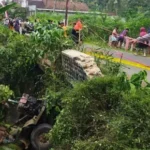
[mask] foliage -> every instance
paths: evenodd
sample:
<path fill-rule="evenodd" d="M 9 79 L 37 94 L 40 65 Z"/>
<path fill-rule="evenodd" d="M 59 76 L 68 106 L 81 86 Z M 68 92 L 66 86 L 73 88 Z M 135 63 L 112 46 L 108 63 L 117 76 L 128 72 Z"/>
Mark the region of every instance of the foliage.
<path fill-rule="evenodd" d="M 69 21 L 69 27 L 68 27 L 71 31 L 73 23 L 77 21 L 78 18 L 80 18 L 84 26 L 82 33 L 83 39 L 85 41 L 91 42 L 95 42 L 95 40 L 98 44 L 99 45 L 106 46 L 107 42 L 108 44 L 109 35 L 111 35 L 114 28 L 117 27 L 119 28 L 118 33 L 121 33 L 125 28 L 129 28 L 129 36 L 135 38 L 139 36 L 140 29 L 141 27 L 145 27 L 148 30 L 150 28 L 149 23 L 150 25 L 150 20 L 148 17 L 148 12 L 142 13 L 138 12 L 140 13 L 129 14 L 125 14 L 126 17 L 122 18 L 117 16 L 116 17 L 112 17 L 108 16 L 104 13 L 96 14 L 97 13 L 89 14 L 82 14 L 70 15 L 68 19 Z M 37 17 L 40 21 L 41 23 L 45 22 L 46 24 L 48 19 L 53 20 L 57 25 L 57 22 L 63 20 L 63 16 L 61 14 L 57 14 L 55 13 L 50 15 L 47 13 L 38 14 L 39 18 Z M 34 16 L 32 16 L 31 19 L 32 21 L 34 18 Z M 130 11 L 127 11 L 127 13 L 130 13 Z M 67 33 L 71 33 L 70 31 Z"/>
<path fill-rule="evenodd" d="M 125 28 L 129 28 L 129 32 L 128 36 L 135 38 L 137 38 L 139 35 L 140 29 L 141 27 L 145 27 L 148 30 L 150 27 L 150 20 L 149 18 L 144 16 L 144 14 L 137 14 L 133 17 L 127 20 L 127 21 L 122 18 L 118 17 L 111 17 L 107 16 L 104 22 L 103 18 L 102 20 L 102 15 L 95 15 L 97 14 L 89 15 L 81 15 L 77 14 L 79 15 L 70 16 L 69 18 L 70 22 L 72 22 L 76 21 L 77 18 L 80 18 L 82 21 L 84 26 L 86 26 L 83 30 L 84 38 L 89 39 L 88 41 L 97 41 L 102 45 L 103 42 L 107 43 L 110 35 L 112 34 L 112 30 L 116 27 L 118 27 L 119 28 L 118 33 L 121 33 Z"/>
<path fill-rule="evenodd" d="M 0 8 L 0 14 L 1 14 L 8 10 L 16 5 L 16 3 L 12 3 L 10 4 L 9 4 L 5 6 Z"/>
<path fill-rule="evenodd" d="M 55 62 L 56 58 L 60 55 L 61 51 L 70 47 L 71 48 L 73 43 L 72 42 L 69 38 L 64 38 L 64 32 L 62 28 L 58 28 L 58 26 L 57 24 L 39 23 L 37 24 L 36 25 L 36 31 L 32 33 L 31 37 L 33 38 L 33 41 L 35 44 L 39 44 L 42 48 L 41 55 L 42 53 L 42 55 L 46 53 L 47 56 L 45 57 L 49 58 L 50 61 Z"/>
<path fill-rule="evenodd" d="M 0 122 L 2 122 L 4 118 L 5 112 L 4 106 L 5 107 L 3 103 L 4 103 L 9 99 L 7 98 L 11 98 L 9 97 L 13 95 L 13 91 L 9 89 L 9 87 L 5 85 L 0 84 Z"/>
<path fill-rule="evenodd" d="M 3 150 L 21 150 L 21 148 L 13 144 L 6 144 L 8 145 L 4 145 L 0 146 L 0 149 Z"/>
<path fill-rule="evenodd" d="M 34 46 L 27 37 L 24 37 L 14 32 L 12 32 L 5 28 L 1 26 L 0 30 L 1 34 L 1 39 L 0 37 L 1 42 L 0 51 L 1 65 L 0 63 L 1 73 L 0 75 L 1 83 L 10 85 L 11 89 L 15 90 L 15 93 L 18 95 L 28 89 L 28 87 L 27 86 L 25 90 L 25 84 L 27 85 L 33 81 L 33 75 L 35 72 L 33 71 L 36 65 L 36 58 L 33 56 L 36 55 L 32 53 L 32 51 L 34 48 Z"/>
<path fill-rule="evenodd" d="M 126 28 L 127 26 L 130 30 L 129 33 L 131 37 L 138 37 L 139 36 L 139 32 L 141 27 L 144 27 L 148 30 L 150 26 L 150 19 L 141 15 L 136 16 L 133 20 L 133 18 L 129 20 L 128 21 L 126 24 Z"/>
<path fill-rule="evenodd" d="M 101 70 L 104 75 L 110 75 L 108 76 L 112 75 L 114 76 L 119 74 L 122 70 L 121 58 L 119 63 L 113 62 L 113 58 L 112 53 L 111 55 L 109 51 L 107 51 L 105 52 L 105 49 L 103 50 L 105 53 L 102 52 L 96 52 L 99 54 L 105 55 L 105 59 L 95 57 L 95 60 L 98 66 Z"/>
<path fill-rule="evenodd" d="M 79 1 L 87 3 L 90 9 L 98 11 L 111 13 L 113 12 L 120 16 L 127 17 L 127 18 L 129 17 L 131 18 L 138 13 L 146 13 L 144 12 L 149 11 L 149 7 L 150 5 L 148 0 L 126 0 L 128 1 L 120 0 L 92 0 L 94 1 L 86 0 L 77 0 Z"/>
<path fill-rule="evenodd" d="M 150 107 L 149 104 L 148 100 L 149 94 L 147 96 L 144 91 L 138 90 L 136 94 L 136 95 L 129 97 L 131 96 L 127 95 L 125 96 L 125 100 L 121 102 L 121 104 L 118 110 L 119 112 L 112 122 L 112 128 L 117 131 L 117 130 L 119 131 L 115 133 L 118 134 L 115 136 L 119 137 L 119 142 L 125 145 L 131 149 L 137 148 L 138 149 L 149 149 L 150 147 L 149 142 L 148 144 L 149 136 L 149 128 L 150 130 L 149 121 L 149 117 L 148 117 L 150 113 L 149 108 Z"/>
<path fill-rule="evenodd" d="M 11 96 L 13 95 L 13 91 L 10 90 L 9 87 L 4 85 L 0 85 L 0 102 L 5 101 Z"/>
<path fill-rule="evenodd" d="M 110 76 L 106 76 L 103 78 L 95 78 L 91 80 L 76 84 L 73 90 L 66 80 L 61 67 L 61 62 L 59 57 L 62 50 L 73 47 L 70 37 L 64 39 L 63 31 L 60 27 L 59 29 L 56 24 L 47 24 L 47 19 L 44 21 L 35 25 L 35 32 L 29 37 L 23 36 L 16 33 L 12 32 L 1 26 L 0 27 L 0 76 L 0 82 L 9 86 L 14 90 L 16 95 L 21 95 L 21 93 L 27 91 L 30 95 L 30 92 L 34 94 L 38 91 L 42 96 L 48 100 L 47 111 L 50 114 L 55 111 L 56 115 L 60 114 L 57 118 L 56 123 L 52 131 L 50 132 L 49 137 L 53 144 L 55 150 L 61 150 L 99 150 L 103 149 L 108 150 L 131 150 L 150 149 L 149 142 L 150 139 L 149 134 L 150 124 L 149 120 L 150 112 L 149 98 L 150 94 L 149 84 L 146 79 L 147 73 L 144 71 L 134 75 L 129 79 L 125 73 L 121 73 L 116 77 L 113 76 L 116 76 L 120 70 L 120 64 L 112 63 L 111 59 L 103 65 L 104 69 Z M 122 21 L 120 18 L 113 18 L 101 16 L 78 15 L 68 17 L 72 23 L 79 17 L 87 27 L 84 30 L 84 35 L 94 39 L 98 37 L 98 41 L 106 41 L 111 33 L 111 31 L 116 25 L 120 27 L 120 31 L 126 27 L 132 28 L 135 22 L 136 18 L 127 22 Z M 38 64 L 42 58 L 48 58 L 51 62 L 51 68 L 48 68 L 43 71 L 39 69 Z M 130 35 L 136 36 L 139 27 L 146 23 L 146 19 L 142 17 L 136 26 L 136 30 L 134 32 L 130 31 Z M 143 82 L 147 83 L 145 87 L 142 86 Z"/>
<path fill-rule="evenodd" d="M 147 88 L 142 86 L 140 81 L 145 80 L 146 76 L 145 71 L 144 71 L 134 75 L 129 79 L 123 80 L 122 76 L 115 77 L 111 77 L 97 78 L 77 84 L 63 99 L 64 106 L 60 114 L 57 118 L 57 121 L 49 135 L 50 139 L 53 143 L 54 149 L 65 150 L 98 150 L 102 149 L 109 150 L 114 150 L 118 149 L 123 150 L 136 149 L 134 150 L 148 149 L 150 148 L 149 141 L 149 120 L 150 110 L 149 99 L 150 91 L 144 92 Z M 131 83 L 136 87 L 133 93 L 132 88 Z M 124 73 L 124 77 L 126 76 Z"/>
<path fill-rule="evenodd" d="M 58 117 L 55 125 L 51 133 L 53 142 L 57 145 L 59 146 L 60 145 L 68 150 L 76 139 L 86 139 L 93 136 L 94 135 L 103 137 L 105 133 L 107 123 L 109 114 L 106 110 L 111 110 L 113 106 L 116 107 L 121 99 L 119 96 L 120 91 L 119 90 L 114 92 L 113 87 L 115 87 L 117 82 L 117 78 L 111 78 L 108 77 L 104 78 L 97 78 L 93 80 L 79 84 L 77 84 L 71 92 L 70 91 L 64 101 L 66 104 L 60 115 Z"/>
<path fill-rule="evenodd" d="M 133 94 L 137 93 L 136 92 L 136 89 L 143 89 L 143 86 L 145 90 L 145 94 L 146 92 L 149 93 L 150 91 L 150 84 L 147 80 L 147 72 L 145 71 L 140 71 L 139 73 L 135 74 L 132 75 L 130 79 L 128 78 L 126 73 L 124 72 L 119 73 L 118 76 L 120 78 L 120 82 L 122 90 L 124 90 L 128 91 Z"/>
<path fill-rule="evenodd" d="M 70 39 L 69 41 L 69 36 L 68 38 L 64 38 L 64 33 L 62 29 L 58 28 L 56 24 L 50 25 L 46 23 L 40 24 L 39 23 L 35 25 L 35 30 L 30 37 L 19 35 L 18 33 L 14 32 L 11 31 L 2 26 L 0 26 L 0 39 L 1 43 L 0 48 L 0 67 L 1 71 L 0 76 L 0 82 L 5 84 L 9 84 L 11 88 L 15 91 L 15 94 L 20 95 L 22 94 L 20 93 L 26 92 L 30 94 L 35 93 L 37 93 L 34 91 L 40 91 L 44 92 L 44 88 L 42 91 L 42 86 L 44 86 L 44 82 L 43 78 L 44 72 L 39 68 L 38 63 L 41 63 L 42 58 L 47 59 L 49 59 L 54 68 L 56 59 L 60 54 L 62 50 L 72 47 L 72 43 Z"/>
<path fill-rule="evenodd" d="M 49 13 L 42 13 L 38 12 L 36 15 L 36 19 L 35 16 L 30 16 L 29 18 L 33 23 L 35 19 L 39 20 L 41 22 L 48 22 L 48 20 L 51 20 L 57 23 L 59 22 L 57 21 L 62 21 L 64 17 L 62 14 L 47 12 Z"/>
<path fill-rule="evenodd" d="M 9 10 L 8 13 L 10 18 L 19 18 L 17 17 L 24 19 L 28 18 L 27 17 L 27 12 L 28 14 L 27 9 L 28 8 L 24 8 L 22 7 L 17 6 L 15 7 L 14 8 Z"/>
<path fill-rule="evenodd" d="M 100 43 L 105 42 L 105 45 L 107 42 L 110 34 L 111 35 L 112 30 L 117 26 L 118 28 L 119 26 L 119 31 L 123 30 L 124 28 L 124 22 L 119 18 L 111 18 L 102 14 L 97 15 L 97 14 L 86 15 L 76 14 L 78 15 L 70 16 L 69 18 L 70 22 L 75 22 L 79 17 L 83 23 L 83 25 L 86 27 L 83 30 L 83 39 L 85 38 L 91 40 L 89 41 L 94 41 L 96 40 Z"/>
<path fill-rule="evenodd" d="M 67 81 L 63 72 L 62 68 L 56 68 L 56 69 L 52 71 L 54 72 L 51 72 L 47 70 L 50 73 L 46 73 L 46 81 L 45 79 L 46 85 L 45 83 L 46 88 L 45 95 L 44 94 L 44 99 L 48 100 L 47 101 L 47 113 L 55 120 L 57 115 L 59 114 L 62 108 L 62 98 L 68 91 L 71 87 L 70 83 Z M 58 63 L 57 66 L 58 67 Z"/>

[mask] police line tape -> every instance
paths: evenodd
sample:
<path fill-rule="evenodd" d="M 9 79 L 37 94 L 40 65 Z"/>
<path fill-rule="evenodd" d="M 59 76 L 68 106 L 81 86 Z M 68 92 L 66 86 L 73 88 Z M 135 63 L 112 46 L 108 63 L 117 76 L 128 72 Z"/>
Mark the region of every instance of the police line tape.
<path fill-rule="evenodd" d="M 150 66 L 147 66 L 143 64 L 131 61 L 123 59 L 117 58 L 111 58 L 112 61 L 113 62 L 120 63 L 126 65 L 135 67 L 146 70 L 150 70 Z M 109 60 L 110 58 L 111 57 L 106 56 L 105 55 L 92 52 L 84 52 L 87 54 L 91 56 L 92 56 L 103 59 Z"/>

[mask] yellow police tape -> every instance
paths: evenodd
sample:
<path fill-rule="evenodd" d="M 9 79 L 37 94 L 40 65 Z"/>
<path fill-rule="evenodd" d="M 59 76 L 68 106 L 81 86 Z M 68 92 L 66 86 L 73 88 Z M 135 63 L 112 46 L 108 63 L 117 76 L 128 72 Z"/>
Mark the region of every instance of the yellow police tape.
<path fill-rule="evenodd" d="M 120 63 L 121 60 L 121 63 L 127 65 L 139 68 L 146 70 L 150 70 L 150 66 L 145 66 L 147 65 L 142 64 L 127 60 L 124 59 L 120 60 L 120 58 L 113 58 L 111 59 L 113 62 Z M 100 54 L 92 52 L 85 52 L 86 54 L 99 58 L 106 59 L 110 59 L 110 57 Z"/>

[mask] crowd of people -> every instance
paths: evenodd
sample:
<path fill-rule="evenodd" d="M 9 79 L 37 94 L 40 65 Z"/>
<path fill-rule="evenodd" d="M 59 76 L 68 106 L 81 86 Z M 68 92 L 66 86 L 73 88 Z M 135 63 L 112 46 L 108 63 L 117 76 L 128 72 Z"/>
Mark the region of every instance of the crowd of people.
<path fill-rule="evenodd" d="M 135 49 L 135 55 L 137 55 L 137 54 L 140 49 L 143 50 L 144 54 L 144 56 L 146 56 L 147 50 L 148 46 L 149 48 L 150 42 L 150 30 L 146 31 L 146 28 L 142 27 L 140 28 L 139 37 L 136 38 L 138 39 L 132 39 L 131 42 L 134 46 L 133 46 Z M 124 30 L 119 34 L 118 31 L 118 27 L 117 27 L 112 31 L 111 40 L 111 46 L 114 47 L 119 48 L 117 47 L 121 48 L 122 46 L 122 44 L 126 42 L 126 36 L 128 36 L 129 29 L 128 28 Z"/>
<path fill-rule="evenodd" d="M 8 19 L 4 19 L 4 25 L 10 29 L 10 30 L 15 31 L 21 34 L 24 34 L 28 32 L 32 32 L 33 30 L 33 24 L 29 22 L 29 20 L 28 19 L 24 20 L 20 18 L 10 19 L 12 18 L 6 18 Z"/>
<path fill-rule="evenodd" d="M 10 30 L 18 32 L 19 34 L 23 34 L 30 33 L 33 31 L 34 31 L 34 24 L 38 23 L 36 22 L 41 22 L 37 19 L 35 19 L 35 21 L 31 23 L 28 19 L 24 20 L 20 18 L 14 18 L 16 19 L 7 18 L 9 19 L 4 19 L 3 24 L 4 22 L 4 25 L 10 29 Z M 77 21 L 73 23 L 73 25 L 71 33 L 73 41 L 77 44 L 81 43 L 82 42 L 82 38 L 81 33 L 83 26 L 80 19 L 77 20 Z M 58 24 L 52 20 L 48 20 L 47 23 L 50 24 L 57 24 L 58 26 L 58 28 L 62 28 L 64 31 L 64 37 L 65 37 L 69 36 L 67 34 L 67 30 L 68 30 L 66 25 L 65 25 L 64 21 L 62 21 L 58 22 Z"/>
<path fill-rule="evenodd" d="M 4 25 L 8 27 L 9 29 L 17 32 L 21 34 L 32 33 L 30 32 L 34 31 L 34 24 L 35 23 L 40 21 L 37 19 L 36 19 L 34 23 L 33 23 L 29 22 L 29 20 L 28 19 L 24 20 L 17 18 L 13 19 L 9 18 L 4 20 Z M 140 28 L 139 37 L 136 39 L 132 39 L 131 43 L 132 42 L 136 51 L 135 54 L 137 54 L 140 49 L 142 49 L 144 53 L 144 56 L 146 56 L 147 51 L 147 47 L 149 47 L 150 43 L 150 28 L 147 32 L 146 29 L 147 28 L 142 27 Z M 112 47 L 121 48 L 123 43 L 127 42 L 126 41 L 126 37 L 128 36 L 129 29 L 128 28 L 124 29 L 120 34 L 118 31 L 118 27 L 117 27 L 113 29 L 111 36 L 110 42 Z M 83 28 L 82 22 L 79 18 L 77 21 L 73 23 L 72 31 L 71 33 L 73 41 L 77 44 L 82 43 L 82 36 L 81 32 Z M 67 27 L 63 21 L 59 22 L 58 23 L 58 27 L 63 29 L 64 31 L 64 37 L 67 37 Z M 48 20 L 49 25 L 54 23 L 53 20 Z"/>
<path fill-rule="evenodd" d="M 111 45 L 115 47 L 117 47 L 119 43 L 119 47 L 121 48 L 123 43 L 125 40 L 125 36 L 127 36 L 129 29 L 128 28 L 124 30 L 119 34 L 118 31 L 118 27 L 116 27 L 112 32 L 111 41 Z"/>

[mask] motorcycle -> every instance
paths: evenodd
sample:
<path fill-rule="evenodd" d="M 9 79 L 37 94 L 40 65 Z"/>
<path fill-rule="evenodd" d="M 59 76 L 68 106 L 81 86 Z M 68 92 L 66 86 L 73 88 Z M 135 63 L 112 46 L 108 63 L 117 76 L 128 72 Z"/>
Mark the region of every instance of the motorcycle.
<path fill-rule="evenodd" d="M 46 135 L 50 131 L 52 127 L 49 123 L 49 120 L 46 114 L 46 101 L 44 100 L 39 100 L 27 94 L 23 94 L 19 101 L 20 102 L 10 99 L 9 98 L 8 102 L 15 103 L 17 104 L 18 119 L 15 122 L 15 123 L 11 125 L 7 131 L 7 132 L 3 138 L 2 142 L 5 144 L 6 143 L 14 143 L 19 141 L 23 146 L 20 147 L 23 147 L 24 145 L 24 149 L 47 150 L 51 147 L 51 145 Z M 4 131 L 6 129 L 3 129 L 3 133 Z"/>

